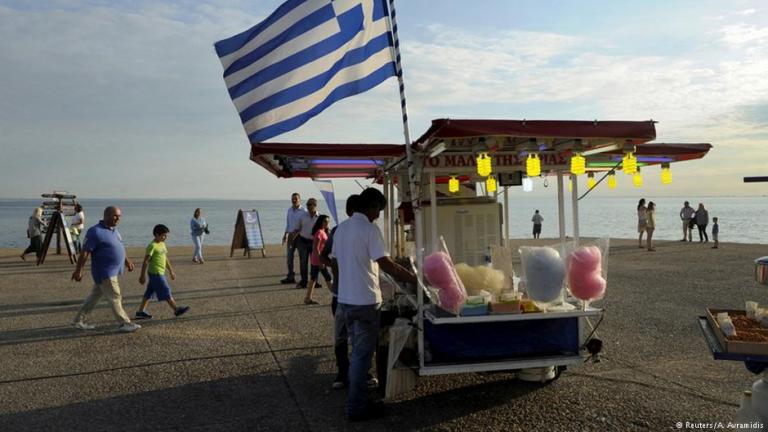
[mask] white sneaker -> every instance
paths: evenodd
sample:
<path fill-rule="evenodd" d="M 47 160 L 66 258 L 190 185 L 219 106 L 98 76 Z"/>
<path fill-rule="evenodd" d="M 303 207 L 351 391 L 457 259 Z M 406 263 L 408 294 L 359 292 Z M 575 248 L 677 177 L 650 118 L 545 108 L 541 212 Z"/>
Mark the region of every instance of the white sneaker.
<path fill-rule="evenodd" d="M 81 321 L 79 321 L 74 323 L 74 327 L 81 330 L 93 330 L 97 327 L 95 325 L 87 324 Z"/>
<path fill-rule="evenodd" d="M 133 323 L 128 323 L 120 326 L 118 330 L 121 332 L 125 332 L 128 333 L 133 332 L 141 328 L 141 326 L 137 324 Z"/>

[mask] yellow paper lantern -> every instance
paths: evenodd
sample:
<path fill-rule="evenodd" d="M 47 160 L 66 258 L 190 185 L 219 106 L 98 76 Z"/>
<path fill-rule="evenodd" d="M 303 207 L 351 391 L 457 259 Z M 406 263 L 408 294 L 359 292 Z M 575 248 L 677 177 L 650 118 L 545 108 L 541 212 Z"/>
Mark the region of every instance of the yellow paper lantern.
<path fill-rule="evenodd" d="M 487 152 L 482 152 L 478 154 L 476 159 L 477 169 L 477 173 L 482 177 L 487 177 L 491 174 L 492 170 L 491 159 Z"/>
<path fill-rule="evenodd" d="M 575 175 L 580 175 L 585 173 L 586 163 L 585 158 L 578 153 L 574 153 L 571 158 L 571 173 Z"/>
<path fill-rule="evenodd" d="M 637 165 L 637 159 L 632 152 L 627 152 L 622 160 L 622 168 L 625 173 L 629 175 L 634 174 L 639 171 Z"/>
<path fill-rule="evenodd" d="M 639 169 L 637 169 L 637 170 L 633 175 L 633 182 L 634 186 L 638 188 L 643 186 L 643 180 Z"/>
<path fill-rule="evenodd" d="M 608 175 L 607 182 L 609 189 L 614 189 L 616 186 L 616 181 L 615 174 L 612 172 Z"/>
<path fill-rule="evenodd" d="M 541 163 L 537 153 L 532 153 L 528 155 L 526 163 L 526 172 L 528 177 L 535 177 L 540 176 L 541 172 Z"/>
<path fill-rule="evenodd" d="M 588 180 L 587 184 L 589 189 L 591 189 L 595 187 L 596 183 L 596 181 L 594 177 L 594 173 L 593 172 L 589 172 L 591 173 L 588 173 Z"/>
<path fill-rule="evenodd" d="M 664 163 L 666 164 L 662 164 L 661 175 L 661 180 L 662 184 L 669 184 L 672 182 L 672 178 L 670 168 L 668 163 Z"/>
<path fill-rule="evenodd" d="M 448 189 L 450 193 L 456 193 L 459 191 L 460 187 L 460 183 L 456 176 L 451 176 L 448 183 Z"/>
<path fill-rule="evenodd" d="M 497 183 L 495 177 L 489 176 L 486 180 L 486 188 L 488 193 L 496 192 L 497 188 Z"/>

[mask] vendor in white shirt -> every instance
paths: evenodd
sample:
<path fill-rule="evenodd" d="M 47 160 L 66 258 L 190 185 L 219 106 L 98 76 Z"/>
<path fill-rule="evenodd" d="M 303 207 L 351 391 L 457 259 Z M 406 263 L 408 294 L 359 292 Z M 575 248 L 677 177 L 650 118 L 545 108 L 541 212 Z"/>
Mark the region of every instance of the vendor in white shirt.
<path fill-rule="evenodd" d="M 350 362 L 347 413 L 351 421 L 372 419 L 383 414 L 382 407 L 368 401 L 366 384 L 368 371 L 376 345 L 380 324 L 380 309 L 382 298 L 379 286 L 379 268 L 401 281 L 416 283 L 416 276 L 393 261 L 387 252 L 381 232 L 374 222 L 386 206 L 387 200 L 380 191 L 374 188 L 368 188 L 360 194 L 358 210 L 348 219 L 339 225 L 334 236 L 332 255 L 336 258 L 339 270 L 338 303 L 337 313 L 346 324 L 353 347 Z"/>
<path fill-rule="evenodd" d="M 307 288 L 308 280 L 308 273 L 309 259 L 313 243 L 312 229 L 319 215 L 317 211 L 317 200 L 314 198 L 309 198 L 306 203 L 307 211 L 299 214 L 294 227 L 294 235 L 298 235 L 296 242 L 299 253 L 300 265 L 300 280 L 296 287 L 299 288 Z"/>
<path fill-rule="evenodd" d="M 74 206 L 75 214 L 71 217 L 70 222 L 70 231 L 73 238 L 73 242 L 75 247 L 75 251 L 78 255 L 80 253 L 82 244 L 81 240 L 81 236 L 85 227 L 85 217 L 83 207 L 78 203 Z"/>

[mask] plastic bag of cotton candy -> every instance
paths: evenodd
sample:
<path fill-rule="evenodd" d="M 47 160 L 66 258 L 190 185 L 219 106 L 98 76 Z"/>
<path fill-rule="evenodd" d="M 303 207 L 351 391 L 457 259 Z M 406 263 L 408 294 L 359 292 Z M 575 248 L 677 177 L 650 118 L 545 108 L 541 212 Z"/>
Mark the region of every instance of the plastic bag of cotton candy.
<path fill-rule="evenodd" d="M 559 252 L 551 247 L 529 247 L 525 246 L 519 248 L 522 266 L 522 281 L 529 297 L 534 300 L 539 307 L 545 310 L 551 305 L 562 302 L 563 290 L 563 284 L 566 273 L 565 264 Z"/>
<path fill-rule="evenodd" d="M 455 269 L 450 255 L 442 250 L 429 255 L 424 259 L 423 270 L 424 276 L 429 283 L 438 290 L 438 305 L 443 309 L 457 315 L 461 312 L 462 307 L 468 296 L 465 288 Z"/>
<path fill-rule="evenodd" d="M 603 298 L 607 283 L 607 257 L 609 249 L 609 239 L 603 238 L 582 246 L 566 245 L 567 267 L 567 285 L 572 295 L 576 298 L 587 302 Z"/>
<path fill-rule="evenodd" d="M 465 263 L 457 263 L 455 269 L 466 290 L 469 295 L 479 295 L 481 291 L 485 291 L 495 296 L 499 295 L 504 287 L 505 279 L 504 273 L 500 270 L 495 269 L 484 265 L 472 267 Z"/>

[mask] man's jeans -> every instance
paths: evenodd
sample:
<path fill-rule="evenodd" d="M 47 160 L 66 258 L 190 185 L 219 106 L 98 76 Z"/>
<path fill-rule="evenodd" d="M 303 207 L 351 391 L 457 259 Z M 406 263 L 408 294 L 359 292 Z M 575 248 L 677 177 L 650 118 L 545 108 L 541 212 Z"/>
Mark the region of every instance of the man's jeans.
<path fill-rule="evenodd" d="M 299 236 L 297 240 L 298 244 L 299 257 L 300 261 L 300 284 L 304 287 L 306 287 L 308 282 L 309 259 L 313 243 L 313 241 Z"/>
<path fill-rule="evenodd" d="M 367 386 L 368 372 L 376 348 L 380 325 L 380 305 L 350 305 L 339 303 L 336 314 L 340 314 L 346 324 L 352 345 L 352 353 L 350 361 L 349 378 L 349 388 L 347 406 L 347 412 L 348 416 L 362 414 L 368 404 L 368 390 Z"/>
<path fill-rule="evenodd" d="M 298 239 L 294 239 L 294 240 L 286 243 L 287 253 L 287 270 L 288 268 L 287 278 L 295 278 L 294 265 L 295 251 L 296 253 Z"/>

